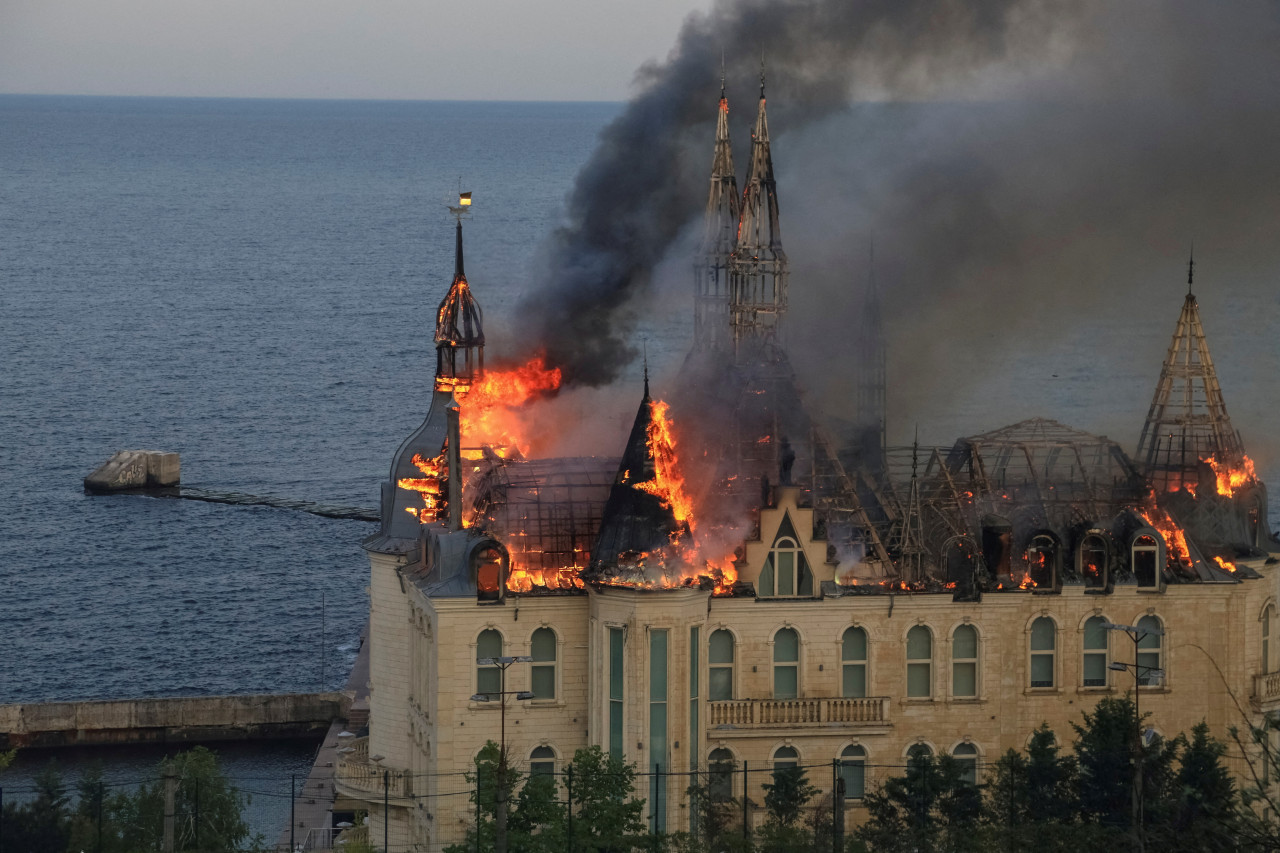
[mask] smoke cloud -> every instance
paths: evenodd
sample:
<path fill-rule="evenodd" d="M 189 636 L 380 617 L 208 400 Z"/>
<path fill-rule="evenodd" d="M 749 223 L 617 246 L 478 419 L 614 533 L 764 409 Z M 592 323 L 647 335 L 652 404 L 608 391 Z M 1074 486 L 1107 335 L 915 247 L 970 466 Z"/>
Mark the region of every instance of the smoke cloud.
<path fill-rule="evenodd" d="M 837 414 L 850 396 L 847 372 L 830 368 L 852 356 L 871 237 L 890 339 L 890 440 L 910 432 L 911 422 L 967 396 L 969 422 L 923 424 L 926 439 L 944 440 L 1040 413 L 1117 435 L 1128 446 L 1135 439 L 1186 285 L 1186 254 L 1194 239 L 1198 263 L 1196 285 L 1229 406 L 1246 439 L 1263 432 L 1267 409 L 1242 393 L 1280 368 L 1265 338 L 1268 317 L 1280 319 L 1274 282 L 1280 259 L 1278 188 L 1280 179 L 1280 7 L 1270 1 L 1220 4 L 1175 0 L 1123 4 L 1037 0 L 741 0 L 688 19 L 667 61 L 640 70 L 637 96 L 607 129 L 567 199 L 566 221 L 546 246 L 545 273 L 521 309 L 570 385 L 607 385 L 635 357 L 630 321 L 654 292 L 653 271 L 701 214 L 705 198 L 721 53 L 726 57 L 737 164 L 745 165 L 762 49 L 765 55 L 784 244 L 792 260 L 790 334 L 825 345 L 790 348 L 801 376 L 826 379 L 817 396 Z M 1257 300 L 1252 327 L 1214 325 L 1239 300 Z M 1105 373 L 1113 390 L 1091 387 Z"/>

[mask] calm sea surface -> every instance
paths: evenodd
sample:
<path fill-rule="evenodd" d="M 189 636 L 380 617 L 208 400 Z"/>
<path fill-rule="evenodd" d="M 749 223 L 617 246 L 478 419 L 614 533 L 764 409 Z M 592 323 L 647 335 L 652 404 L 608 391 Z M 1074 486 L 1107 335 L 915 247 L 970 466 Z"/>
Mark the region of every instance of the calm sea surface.
<path fill-rule="evenodd" d="M 460 186 L 475 192 L 475 214 L 467 227 L 468 273 L 488 318 L 506 324 L 576 173 L 618 105 L 187 100 L 0 96 L 0 650 L 0 703 L 62 699 L 309 690 L 342 685 L 367 613 L 367 560 L 358 544 L 370 526 L 286 511 L 123 496 L 86 497 L 80 479 L 119 448 L 156 448 L 181 452 L 185 484 L 372 507 L 394 450 L 425 414 L 432 365 L 432 313 L 452 273 L 452 223 L 444 209 Z M 1097 403 L 1079 389 L 1116 385 L 1114 408 L 1139 427 L 1160 364 L 1100 364 L 1099 348 L 1132 333 L 1123 317 L 1108 327 L 1078 330 L 1078 347 L 1053 351 L 1051 363 L 1002 365 L 1009 380 L 951 420 L 991 430 L 1027 406 L 1088 429 Z M 1219 328 L 1274 330 L 1280 311 L 1275 300 L 1218 305 Z M 262 764 L 260 752 L 230 768 L 234 774 L 284 779 L 308 762 L 309 746 Z M 678 358 L 689 312 L 682 303 L 665 310 L 676 326 L 657 332 L 656 360 Z M 1212 337 L 1220 368 L 1246 359 L 1257 343 Z M 1140 330 L 1161 348 L 1178 316 L 1174 299 L 1156 326 Z M 1251 388 L 1247 400 L 1259 418 L 1274 405 Z M 1035 376 L 1062 374 L 1052 394 Z M 271 835 L 279 825 L 278 813 L 257 824 Z"/>

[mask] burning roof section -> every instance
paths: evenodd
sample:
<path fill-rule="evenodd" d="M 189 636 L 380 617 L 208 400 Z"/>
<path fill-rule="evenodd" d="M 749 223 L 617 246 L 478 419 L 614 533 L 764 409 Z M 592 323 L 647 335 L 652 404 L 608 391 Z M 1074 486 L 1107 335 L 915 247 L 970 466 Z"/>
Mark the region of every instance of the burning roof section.
<path fill-rule="evenodd" d="M 618 466 L 618 458 L 503 459 L 490 455 L 468 485 L 467 492 L 472 498 L 471 529 L 484 530 L 506 546 L 509 557 L 508 592 L 562 592 L 581 588 L 579 572 L 588 567 Z"/>
<path fill-rule="evenodd" d="M 665 405 L 652 400 L 646 378 L 643 398 L 639 407 L 601 519 L 599 534 L 588 571 L 583 573 L 583 578 L 590 581 L 664 584 L 660 580 L 672 572 L 677 577 L 682 573 L 677 564 L 680 558 L 675 548 L 689 533 L 688 523 L 677 518 L 680 509 L 661 488 L 660 470 L 665 460 L 656 457 L 654 436 L 658 427 L 655 407 L 663 406 L 661 415 L 665 415 Z"/>
<path fill-rule="evenodd" d="M 773 169 L 764 90 L 764 78 L 762 73 L 760 98 L 753 136 L 752 154 L 743 194 L 742 208 L 730 277 L 730 319 L 735 345 L 740 346 L 755 335 L 771 338 L 787 308 L 788 267 L 786 255 L 782 248 L 776 185 Z"/>
<path fill-rule="evenodd" d="M 1156 491 L 1168 492 L 1196 482 L 1198 464 L 1213 457 L 1218 463 L 1233 467 L 1241 465 L 1245 459 L 1243 444 L 1228 415 L 1201 321 L 1197 300 L 1190 290 L 1194 260 L 1189 263 L 1188 290 L 1139 440 L 1137 457 Z"/>

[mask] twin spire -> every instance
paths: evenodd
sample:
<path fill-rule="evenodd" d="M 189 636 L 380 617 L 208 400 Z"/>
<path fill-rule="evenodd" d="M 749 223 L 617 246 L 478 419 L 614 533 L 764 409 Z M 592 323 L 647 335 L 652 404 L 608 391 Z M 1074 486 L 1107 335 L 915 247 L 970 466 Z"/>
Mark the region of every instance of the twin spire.
<path fill-rule="evenodd" d="M 772 340 L 787 305 L 788 269 L 786 255 L 782 248 L 776 187 L 772 164 L 765 95 L 765 81 L 762 64 L 760 96 L 747 175 L 741 198 L 737 191 L 728 126 L 728 103 L 722 78 L 710 188 L 704 220 L 704 233 L 696 274 L 695 340 L 698 347 L 718 346 L 729 330 L 735 348 L 757 337 Z"/>

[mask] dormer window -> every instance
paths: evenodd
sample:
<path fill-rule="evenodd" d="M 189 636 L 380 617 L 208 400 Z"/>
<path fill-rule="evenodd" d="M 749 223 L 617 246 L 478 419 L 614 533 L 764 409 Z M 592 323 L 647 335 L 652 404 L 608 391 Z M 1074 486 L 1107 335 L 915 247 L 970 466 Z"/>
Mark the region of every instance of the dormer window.
<path fill-rule="evenodd" d="M 813 593 L 813 576 L 804 551 L 800 546 L 789 516 L 784 516 L 776 538 L 762 568 L 757 585 L 757 594 L 762 597 L 811 597 Z"/>
<path fill-rule="evenodd" d="M 1082 540 L 1078 553 L 1079 559 L 1079 573 L 1087 588 L 1103 588 L 1107 587 L 1108 569 L 1108 550 L 1106 541 L 1099 534 L 1091 533 Z"/>
<path fill-rule="evenodd" d="M 504 555 L 501 549 L 494 544 L 476 550 L 473 555 L 473 571 L 476 582 L 477 600 L 481 602 L 496 602 L 502 600 L 505 581 Z"/>
<path fill-rule="evenodd" d="M 1149 535 L 1138 535 L 1133 541 L 1131 548 L 1132 569 L 1137 582 L 1140 587 L 1156 587 L 1160 576 L 1158 568 L 1159 564 L 1160 546 L 1156 539 Z"/>

